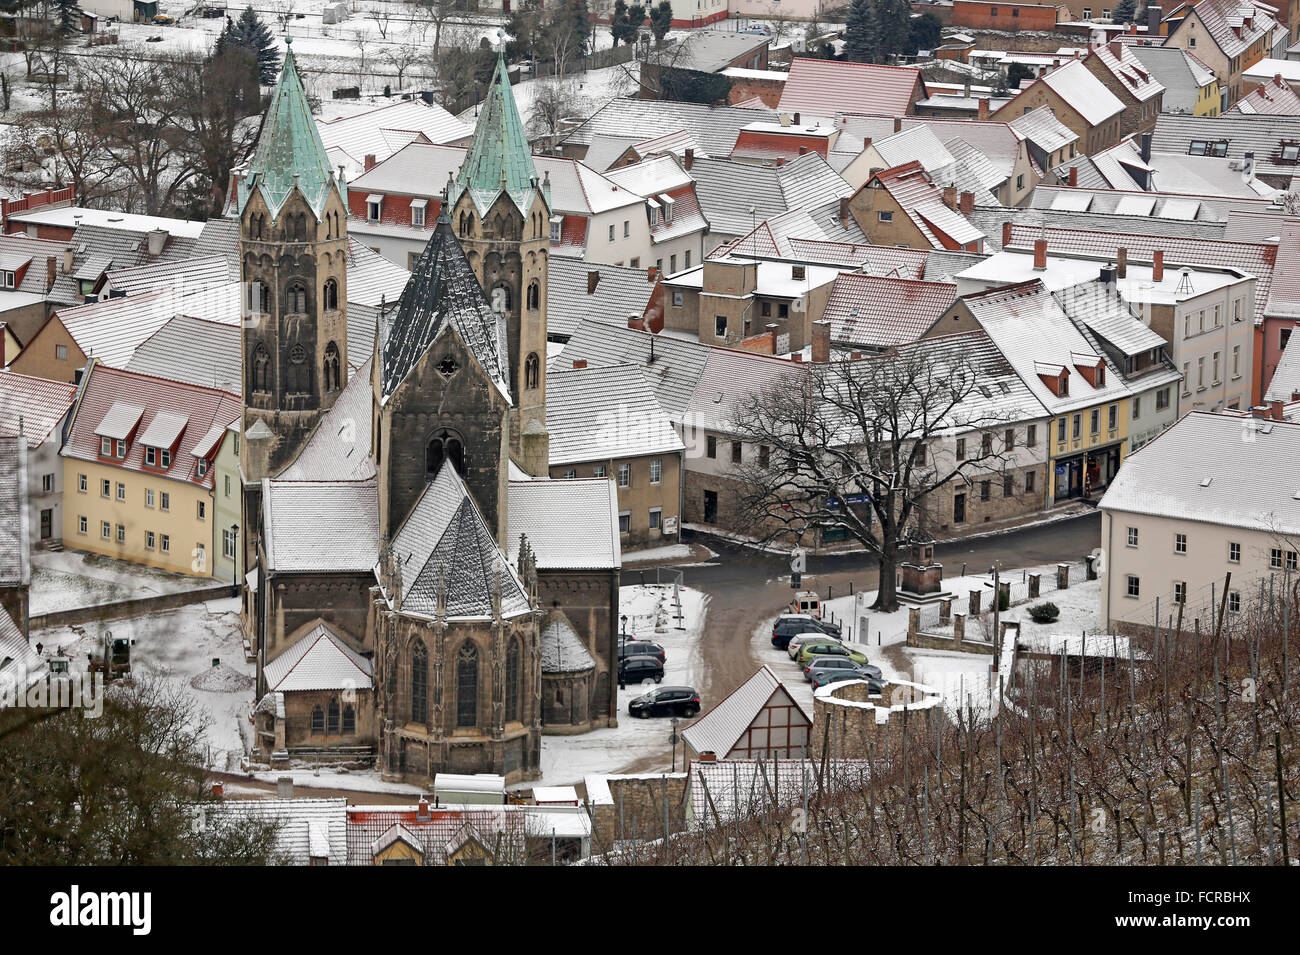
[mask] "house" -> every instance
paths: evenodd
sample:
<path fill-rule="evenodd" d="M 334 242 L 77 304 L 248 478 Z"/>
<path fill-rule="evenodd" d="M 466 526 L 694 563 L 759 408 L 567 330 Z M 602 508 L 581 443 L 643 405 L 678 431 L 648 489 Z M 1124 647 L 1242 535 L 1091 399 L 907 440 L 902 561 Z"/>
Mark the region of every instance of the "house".
<path fill-rule="evenodd" d="M 1166 114 L 1159 117 L 1152 139 L 1152 151 L 1199 157 L 1218 157 L 1237 164 L 1239 171 L 1245 172 L 1247 156 L 1252 157 L 1252 173 L 1267 185 L 1284 190 L 1288 189 L 1300 163 L 1300 116 L 1259 114 L 1235 111 L 1213 118 Z"/>
<path fill-rule="evenodd" d="M 30 591 L 31 580 L 30 527 L 28 520 L 28 486 L 27 455 L 23 453 L 26 438 L 19 434 L 0 435 L 0 638 L 5 649 L 1 651 L 12 660 L 21 660 L 26 654 L 25 645 L 29 627 Z"/>
<path fill-rule="evenodd" d="M 1057 176 L 1069 184 L 1083 187 L 1131 191 L 1158 191 L 1211 197 L 1250 199 L 1275 197 L 1277 190 L 1253 174 L 1253 164 L 1247 160 L 1239 161 L 1220 156 L 1192 155 L 1153 150 L 1151 134 L 1142 134 L 1141 138 L 1127 137 L 1114 146 L 1089 156 L 1079 156 L 1054 170 Z"/>
<path fill-rule="evenodd" d="M 64 527 L 63 503 L 64 471 L 59 455 L 64 438 L 64 430 L 78 390 L 75 385 L 20 374 L 13 371 L 0 371 L 0 435 L 21 436 L 26 440 L 25 458 L 28 485 L 25 502 L 31 544 L 39 546 L 59 543 Z"/>
<path fill-rule="evenodd" d="M 242 823 L 274 824 L 276 828 L 275 853 L 283 864 L 306 866 L 339 866 L 348 864 L 347 823 L 348 800 L 344 797 L 331 798 L 304 798 L 226 799 L 194 808 L 197 817 L 216 825 L 238 826 Z"/>
<path fill-rule="evenodd" d="M 681 732 L 686 760 L 723 760 L 788 759 L 804 757 L 810 750 L 812 721 L 768 666 L 763 665 L 747 680 L 703 714 Z"/>
<path fill-rule="evenodd" d="M 317 127 L 328 157 L 335 166 L 342 166 L 345 178 L 350 181 L 378 162 L 383 162 L 400 149 L 413 142 L 441 145 L 463 145 L 472 136 L 473 128 L 438 105 L 413 97 L 361 112 L 317 123 Z"/>
<path fill-rule="evenodd" d="M 848 210 L 870 241 L 880 245 L 901 245 L 913 248 L 976 252 L 982 251 L 984 233 L 972 224 L 965 214 L 974 210 L 974 193 L 963 192 L 958 196 L 955 188 L 939 187 L 917 159 L 904 164 L 876 172 L 848 201 Z"/>
<path fill-rule="evenodd" d="M 550 434 L 550 477 L 560 479 L 615 477 L 618 497 L 618 528 L 622 547 L 647 546 L 678 539 L 681 508 L 683 458 L 685 447 L 644 376 L 655 372 L 630 364 L 587 368 L 585 361 L 577 361 L 566 371 L 562 362 L 550 371 L 548 383 L 547 427 Z"/>
<path fill-rule="evenodd" d="M 834 281 L 822 315 L 830 324 L 831 345 L 843 348 L 881 351 L 919 339 L 938 323 L 953 305 L 957 296 L 957 284 L 949 282 L 930 282 L 901 278 L 842 272 Z"/>
<path fill-rule="evenodd" d="M 1163 112 L 1204 116 L 1217 116 L 1221 111 L 1221 100 L 1218 76 L 1190 51 L 1177 46 L 1153 46 L 1131 45 L 1127 49 L 1165 89 L 1161 106 Z"/>
<path fill-rule="evenodd" d="M 1180 8 L 1181 15 L 1169 30 L 1164 46 L 1185 49 L 1214 72 L 1219 81 L 1221 94 L 1220 112 L 1225 111 L 1243 95 L 1243 71 L 1273 54 L 1275 40 L 1284 41 L 1286 30 L 1276 31 L 1277 22 L 1271 14 L 1276 8 L 1246 0 L 1197 0 Z"/>
<path fill-rule="evenodd" d="M 914 115 L 917 102 L 927 97 L 926 85 L 919 68 L 868 64 L 794 57 L 778 108 L 781 113 L 801 116 L 805 121 L 814 118 L 832 122 L 838 114 L 848 112 L 866 112 L 895 116 Z"/>
<path fill-rule="evenodd" d="M 127 372 L 92 359 L 84 374 L 61 454 L 64 474 L 63 545 L 188 575 L 210 576 L 213 572 L 212 554 L 215 482 L 214 459 L 225 439 L 228 426 L 240 417 L 239 397 L 228 392 Z"/>
<path fill-rule="evenodd" d="M 1038 169 L 1043 172 L 1049 171 L 1075 157 L 1080 141 L 1080 135 L 1058 119 L 1051 106 L 1042 106 L 1009 119 L 1007 125 L 1026 141 L 1031 156 Z"/>
<path fill-rule="evenodd" d="M 644 203 L 645 227 L 648 231 L 648 248 L 623 248 L 621 254 L 628 256 L 614 263 L 635 268 L 654 266 L 658 274 L 672 274 L 680 268 L 688 268 L 704 254 L 704 237 L 710 225 L 701 211 L 692 177 L 674 155 L 654 155 L 634 164 L 624 164 L 609 170 L 604 176 L 624 193 L 641 197 Z M 612 244 L 619 242 L 617 223 L 608 224 L 607 240 Z M 633 223 L 625 220 L 622 227 L 624 238 L 629 235 Z M 644 251 L 644 255 L 632 255 L 632 251 Z"/>
<path fill-rule="evenodd" d="M 1001 174 L 994 170 L 985 158 L 962 140 L 953 140 L 953 150 L 962 147 L 966 158 L 960 159 L 945 145 L 928 125 L 918 124 L 887 137 L 870 141 L 862 154 L 846 171 L 859 167 L 863 183 L 876 173 L 916 160 L 935 184 L 945 189 L 953 189 L 957 195 L 967 191 L 979 205 L 996 205 L 1000 203 L 991 190 L 1003 182 Z"/>
<path fill-rule="evenodd" d="M 1052 5 L 1028 3 L 1008 3 L 997 0 L 953 0 L 951 25 L 957 27 L 1014 32 L 1024 30 L 1054 32 L 1059 22 L 1072 19 L 1065 5 Z"/>
<path fill-rule="evenodd" d="M 1080 59 L 1073 59 L 1039 77 L 1023 88 L 1006 104 L 991 114 L 990 119 L 1008 121 L 1043 106 L 1050 106 L 1057 119 L 1079 136 L 1078 149 L 1088 155 L 1113 145 L 1120 139 L 1124 108 L 1123 102 L 1098 79 Z"/>
<path fill-rule="evenodd" d="M 591 169 L 606 170 L 629 147 L 652 138 L 685 131 L 699 147 L 700 154 L 714 157 L 727 156 L 735 146 L 740 129 L 757 121 L 778 121 L 778 112 L 762 108 L 716 107 L 696 103 L 619 98 L 612 100 L 569 133 L 559 145 L 562 157 L 583 160 Z"/>
<path fill-rule="evenodd" d="M 662 312 L 662 292 L 658 286 L 659 275 L 654 266 L 639 269 L 587 262 L 580 258 L 553 254 L 548 268 L 548 339 L 553 342 L 567 341 L 578 324 L 585 319 L 607 322 L 624 323 L 641 320 L 657 301 Z"/>
<path fill-rule="evenodd" d="M 1300 500 L 1296 495 L 1294 462 L 1300 457 L 1300 423 L 1249 416 L 1192 412 L 1132 457 L 1099 503 L 1102 514 L 1102 545 L 1108 557 L 1102 568 L 1102 618 L 1109 627 L 1150 627 L 1156 624 L 1157 600 L 1162 630 L 1185 610 L 1189 627 L 1192 618 L 1210 619 L 1223 608 L 1230 617 L 1240 613 L 1261 585 L 1270 588 L 1297 578 L 1297 540 L 1300 536 Z"/>
<path fill-rule="evenodd" d="M 1163 108 L 1164 86 L 1133 52 L 1133 47 L 1112 39 L 1109 43 L 1091 45 L 1082 62 L 1123 105 L 1124 111 L 1121 116 L 1120 133 L 1125 136 L 1150 132 L 1154 127 L 1156 118 Z"/>
<path fill-rule="evenodd" d="M 1285 81 L 1279 72 L 1271 79 L 1263 82 L 1247 93 L 1232 107 L 1230 111 L 1248 114 L 1260 114 L 1294 116 L 1300 116 L 1300 98 L 1292 84 Z"/>
<path fill-rule="evenodd" d="M 675 35 L 668 45 L 657 49 L 654 56 L 643 58 L 638 97 L 650 99 L 673 99 L 670 75 L 676 73 L 723 74 L 736 69 L 759 72 L 767 72 L 770 37 L 744 32 L 694 29 L 689 32 Z"/>

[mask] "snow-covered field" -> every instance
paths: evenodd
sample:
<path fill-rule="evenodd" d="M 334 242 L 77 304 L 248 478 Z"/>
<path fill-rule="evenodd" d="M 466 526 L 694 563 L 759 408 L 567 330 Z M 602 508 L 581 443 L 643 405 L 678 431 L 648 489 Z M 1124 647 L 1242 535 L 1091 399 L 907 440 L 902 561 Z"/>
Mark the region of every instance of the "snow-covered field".
<path fill-rule="evenodd" d="M 55 649 L 70 656 L 76 669 L 85 670 L 88 652 L 97 651 L 104 631 L 136 640 L 132 652 L 132 671 L 149 673 L 180 685 L 198 702 L 202 716 L 210 720 L 206 735 L 211 768 L 236 771 L 251 729 L 247 717 L 252 701 L 254 666 L 244 662 L 238 598 L 227 598 L 137 617 L 92 624 L 32 631 L 31 641 L 44 643 L 47 655 Z"/>
<path fill-rule="evenodd" d="M 543 736 L 541 755 L 542 778 L 525 785 L 554 785 L 578 783 L 588 774 L 615 773 L 644 759 L 660 756 L 666 769 L 670 759 L 670 722 L 667 718 L 635 719 L 626 712 L 630 700 L 645 691 L 640 685 L 631 685 L 618 692 L 618 726 L 573 736 Z M 631 585 L 620 588 L 620 613 L 628 615 L 628 632 L 631 638 L 652 640 L 664 647 L 667 655 L 663 685 L 697 685 L 701 670 L 700 643 L 707 611 L 708 596 L 687 587 L 681 590 L 682 616 L 679 630 L 671 585 Z M 705 699 L 702 706 L 707 709 L 713 701 Z"/>
<path fill-rule="evenodd" d="M 189 577 L 85 552 L 69 550 L 60 552 L 40 550 L 33 553 L 30 614 L 37 615 L 138 598 L 186 591 L 214 585 L 217 581 L 204 577 Z"/>

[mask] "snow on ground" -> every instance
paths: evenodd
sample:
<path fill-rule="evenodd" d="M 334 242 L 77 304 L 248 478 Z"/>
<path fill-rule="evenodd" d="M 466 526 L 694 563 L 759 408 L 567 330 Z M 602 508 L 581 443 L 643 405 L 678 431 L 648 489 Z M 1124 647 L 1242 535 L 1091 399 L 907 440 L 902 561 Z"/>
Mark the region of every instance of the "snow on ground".
<path fill-rule="evenodd" d="M 98 652 L 104 630 L 111 631 L 114 637 L 129 637 L 135 641 L 132 651 L 132 671 L 148 673 L 177 684 L 196 701 L 200 717 L 210 720 L 205 741 L 209 748 L 208 766 L 221 770 L 237 770 L 252 728 L 247 719 L 252 702 L 251 682 L 255 666 L 244 662 L 243 639 L 239 624 L 239 598 L 227 598 L 100 624 L 78 625 L 32 631 L 31 641 L 44 643 L 47 654 L 56 650 L 71 656 L 74 668 L 84 671 L 88 652 Z M 212 677 L 213 659 L 220 659 L 220 668 L 232 671 L 230 676 Z"/>
<path fill-rule="evenodd" d="M 631 685 L 618 692 L 618 726 L 573 736 L 543 736 L 541 750 L 542 779 L 531 781 L 526 786 L 571 784 L 580 782 L 589 774 L 617 772 L 647 758 L 662 756 L 663 769 L 670 765 L 670 720 L 666 718 L 638 719 L 628 715 L 628 703 L 645 691 L 640 685 Z M 620 615 L 627 614 L 629 638 L 654 640 L 666 649 L 665 675 L 662 685 L 698 685 L 702 670 L 700 643 L 707 611 L 708 596 L 690 588 L 681 588 L 682 618 L 679 630 L 671 585 L 628 585 L 620 588 Z M 714 701 L 704 699 L 702 708 L 707 709 Z"/>
<path fill-rule="evenodd" d="M 875 591 L 839 597 L 823 602 L 823 615 L 842 624 L 846 641 L 865 654 L 871 664 L 879 667 L 885 680 L 909 680 L 934 687 L 944 694 L 946 708 L 952 713 L 969 703 L 978 711 L 988 711 L 996 688 L 990 686 L 990 655 L 906 647 L 907 607 L 887 614 L 866 610 L 875 597 Z M 1002 571 L 1002 579 L 1020 583 L 1030 573 L 1041 573 L 1044 587 L 1039 598 L 1013 606 L 1001 615 L 1003 620 L 1020 622 L 1022 634 L 1093 632 L 1099 627 L 1100 581 L 1078 581 L 1080 567 L 1071 565 L 1072 584 L 1066 591 L 1048 589 L 1055 581 L 1056 564 Z M 751 639 L 755 655 L 768 664 L 797 701 L 812 714 L 812 690 L 797 664 L 770 644 L 773 617 L 756 628 Z M 983 591 L 982 606 L 991 607 L 993 578 L 986 574 L 945 579 L 943 587 L 955 595 L 954 611 L 965 607 L 971 590 Z M 1059 620 L 1050 624 L 1035 624 L 1029 617 L 1028 608 L 1042 602 L 1054 602 L 1060 610 Z M 980 621 L 968 621 L 967 634 L 974 640 L 982 637 Z M 859 618 L 867 616 L 865 632 Z"/>
<path fill-rule="evenodd" d="M 692 557 L 692 551 L 690 545 L 680 543 L 630 552 L 623 552 L 622 557 L 623 564 L 684 559 Z"/>
<path fill-rule="evenodd" d="M 211 586 L 218 582 L 211 578 L 186 576 L 85 552 L 37 550 L 33 553 L 30 614 L 35 615 L 157 595 L 180 592 Z"/>
<path fill-rule="evenodd" d="M 275 783 L 282 777 L 291 777 L 296 790 L 315 788 L 396 794 L 408 794 L 415 797 L 428 792 L 429 788 L 411 784 L 383 780 L 379 770 L 346 770 L 322 766 L 318 771 L 313 768 L 295 768 L 284 770 L 270 770 L 253 773 L 253 778 L 263 782 Z M 247 790 L 263 796 L 269 795 L 260 789 Z M 310 793 L 296 792 L 297 796 L 310 796 Z"/>

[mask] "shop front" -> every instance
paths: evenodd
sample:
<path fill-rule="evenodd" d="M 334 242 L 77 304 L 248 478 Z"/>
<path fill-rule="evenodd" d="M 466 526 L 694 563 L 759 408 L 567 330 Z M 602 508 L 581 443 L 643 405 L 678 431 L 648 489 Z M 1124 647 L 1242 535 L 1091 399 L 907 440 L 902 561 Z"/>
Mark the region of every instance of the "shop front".
<path fill-rule="evenodd" d="M 1054 461 L 1053 476 L 1054 500 L 1061 501 L 1069 499 L 1095 496 L 1108 486 L 1118 472 L 1120 466 L 1122 441 L 1111 445 L 1092 449 L 1067 457 L 1059 458 Z"/>

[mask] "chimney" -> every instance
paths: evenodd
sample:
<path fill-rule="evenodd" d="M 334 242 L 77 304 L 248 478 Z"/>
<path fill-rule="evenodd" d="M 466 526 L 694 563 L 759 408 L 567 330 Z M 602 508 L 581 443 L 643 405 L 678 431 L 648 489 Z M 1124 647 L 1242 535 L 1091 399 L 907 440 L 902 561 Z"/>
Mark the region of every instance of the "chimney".
<path fill-rule="evenodd" d="M 699 754 L 699 762 L 715 762 L 717 759 L 716 754 L 712 751 L 706 751 Z"/>
<path fill-rule="evenodd" d="M 1104 267 L 1099 270 L 1099 279 L 1103 284 L 1108 285 L 1113 284 L 1115 280 L 1115 270 L 1109 267 Z"/>
<path fill-rule="evenodd" d="M 74 261 L 74 250 L 70 247 L 64 250 L 63 257 L 63 261 L 61 270 L 64 275 L 71 271 Z"/>
<path fill-rule="evenodd" d="M 587 294 L 590 295 L 594 294 L 600 279 L 600 273 L 596 270 L 589 270 L 587 274 Z"/>
<path fill-rule="evenodd" d="M 1243 154 L 1243 172 L 1247 182 L 1254 181 L 1255 177 L 1255 154 L 1252 150 Z"/>
<path fill-rule="evenodd" d="M 990 114 L 990 106 L 988 97 L 980 97 L 977 102 L 977 119 L 981 121 L 988 121 Z"/>
<path fill-rule="evenodd" d="M 1136 23 L 1130 21 L 1127 26 L 1126 31 L 1127 34 L 1132 35 L 1136 34 Z"/>
<path fill-rule="evenodd" d="M 647 281 L 652 284 L 656 282 L 658 278 L 658 268 L 655 266 L 650 266 L 647 270 Z"/>
<path fill-rule="evenodd" d="M 211 788 L 212 795 L 220 797 L 224 795 L 224 784 L 220 781 L 212 781 Z"/>
<path fill-rule="evenodd" d="M 779 325 L 775 323 L 768 323 L 765 327 L 765 331 L 770 335 L 770 353 L 774 355 L 777 354 L 777 344 Z"/>
<path fill-rule="evenodd" d="M 850 218 L 849 207 L 850 197 L 841 197 L 839 201 L 839 217 L 841 222 L 845 222 Z"/>
<path fill-rule="evenodd" d="M 1127 250 L 1124 246 L 1117 249 L 1116 264 L 1116 273 L 1118 278 L 1122 279 L 1126 278 L 1127 264 Z"/>
<path fill-rule="evenodd" d="M 162 252 L 169 234 L 166 230 L 159 228 L 150 231 L 147 235 L 147 249 L 150 259 L 159 256 Z"/>
<path fill-rule="evenodd" d="M 58 272 L 58 262 L 56 257 L 52 256 L 47 256 L 47 271 L 46 291 L 48 292 L 52 287 L 56 279 Z"/>
<path fill-rule="evenodd" d="M 1153 254 L 1152 277 L 1153 281 L 1158 282 L 1162 281 L 1164 276 L 1164 254 L 1163 250 L 1156 250 Z"/>
<path fill-rule="evenodd" d="M 796 111 L 793 115 L 793 125 L 797 126 L 801 124 L 801 113 Z"/>
<path fill-rule="evenodd" d="M 901 117 L 894 117 L 893 122 L 893 129 L 894 133 L 898 133 L 902 131 L 903 121 Z"/>
<path fill-rule="evenodd" d="M 775 165 L 779 167 L 784 165 L 786 162 L 786 158 L 782 156 L 776 158 Z"/>
<path fill-rule="evenodd" d="M 965 191 L 961 193 L 959 207 L 961 213 L 968 215 L 974 212 L 974 193 Z"/>
<path fill-rule="evenodd" d="M 1276 86 L 1281 87 L 1283 82 L 1282 78 L 1282 74 L 1276 72 L 1274 75 L 1273 81 Z"/>
<path fill-rule="evenodd" d="M 827 363 L 830 359 L 830 346 L 831 324 L 829 319 L 820 319 L 812 323 L 811 360 L 815 363 Z"/>
<path fill-rule="evenodd" d="M 284 799 L 292 799 L 294 796 L 294 785 L 292 776 L 281 776 L 277 778 L 277 797 Z"/>
<path fill-rule="evenodd" d="M 1059 57 L 1053 59 L 1052 63 L 1054 68 L 1060 68 L 1061 62 Z"/>
<path fill-rule="evenodd" d="M 792 360 L 797 363 L 803 362 L 802 356 L 800 352 L 795 352 L 792 356 Z"/>
<path fill-rule="evenodd" d="M 1046 239 L 1037 239 L 1034 243 L 1034 249 L 1033 253 L 1034 257 L 1033 267 L 1035 271 L 1044 271 L 1047 266 L 1047 243 Z"/>
<path fill-rule="evenodd" d="M 1122 59 L 1122 44 L 1118 39 L 1112 40 L 1108 44 L 1111 55 L 1117 59 Z"/>
<path fill-rule="evenodd" d="M 946 186 L 943 190 L 943 196 L 942 200 L 944 205 L 951 209 L 957 209 L 957 190 L 955 186 Z"/>
<path fill-rule="evenodd" d="M 1284 419 L 1283 412 L 1284 401 L 1279 400 L 1273 400 L 1269 402 L 1269 416 L 1272 420 L 1281 421 Z"/>
<path fill-rule="evenodd" d="M 1149 133 L 1142 133 L 1140 140 L 1140 154 L 1141 158 L 1144 163 L 1149 163 L 1151 158 L 1151 149 L 1152 135 Z"/>
<path fill-rule="evenodd" d="M 427 799 L 422 795 L 417 805 L 417 812 L 416 816 L 417 820 L 426 821 L 430 819 L 430 807 Z"/>
<path fill-rule="evenodd" d="M 366 154 L 364 157 L 364 170 L 367 171 L 371 170 L 376 164 L 376 158 L 375 154 Z"/>
<path fill-rule="evenodd" d="M 684 166 L 686 170 L 691 170 L 695 156 L 695 152 L 693 147 L 687 147 L 684 152 Z"/>
<path fill-rule="evenodd" d="M 1146 11 L 1147 15 L 1147 33 L 1148 37 L 1154 37 L 1159 35 L 1162 12 L 1161 7 L 1148 4 Z"/>
<path fill-rule="evenodd" d="M 801 156 L 805 155 L 808 151 L 807 145 L 801 144 L 799 147 L 798 154 Z"/>
<path fill-rule="evenodd" d="M 1013 228 L 1011 221 L 1004 221 L 1002 228 L 1002 246 L 1005 247 L 1011 244 Z"/>
<path fill-rule="evenodd" d="M 579 370 L 584 369 L 589 365 L 586 359 L 575 359 L 572 363 L 573 370 Z"/>
<path fill-rule="evenodd" d="M 1072 166 L 1069 168 L 1068 181 L 1069 186 L 1073 187 L 1077 187 L 1078 183 L 1078 166 Z"/>

